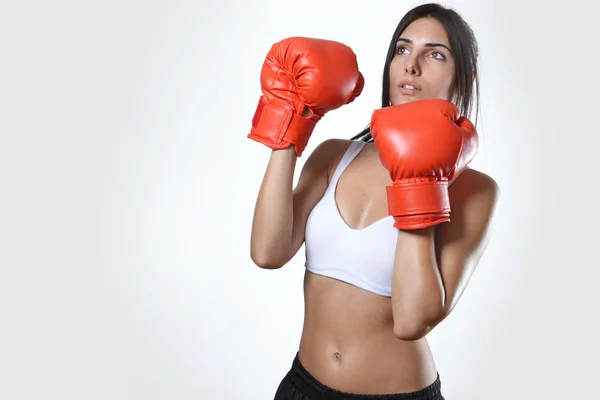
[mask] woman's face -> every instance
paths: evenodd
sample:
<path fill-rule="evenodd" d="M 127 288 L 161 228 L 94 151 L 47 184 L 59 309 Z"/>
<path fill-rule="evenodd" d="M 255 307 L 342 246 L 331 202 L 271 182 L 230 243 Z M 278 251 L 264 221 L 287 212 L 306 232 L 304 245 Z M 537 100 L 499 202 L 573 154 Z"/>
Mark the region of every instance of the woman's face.
<path fill-rule="evenodd" d="M 390 64 L 390 100 L 392 105 L 400 104 L 412 101 L 433 98 L 452 100 L 454 89 L 455 65 L 446 31 L 439 21 L 433 18 L 422 18 L 412 22 L 401 34 L 396 45 L 396 53 Z"/>

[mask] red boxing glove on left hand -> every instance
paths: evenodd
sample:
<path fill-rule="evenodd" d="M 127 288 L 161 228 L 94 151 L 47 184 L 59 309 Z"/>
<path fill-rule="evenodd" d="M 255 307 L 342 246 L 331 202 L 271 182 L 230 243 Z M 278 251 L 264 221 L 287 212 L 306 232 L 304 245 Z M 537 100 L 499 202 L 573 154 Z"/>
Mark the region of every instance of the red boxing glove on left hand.
<path fill-rule="evenodd" d="M 381 108 L 372 114 L 370 130 L 382 163 L 388 169 L 394 185 L 387 187 L 388 211 L 394 218 L 395 222 L 394 226 L 400 229 L 420 229 L 436 225 L 450 220 L 450 205 L 448 187 L 473 159 L 478 149 L 478 137 L 475 127 L 467 118 L 459 116 L 459 111 L 452 102 L 440 99 L 429 99 Z"/>

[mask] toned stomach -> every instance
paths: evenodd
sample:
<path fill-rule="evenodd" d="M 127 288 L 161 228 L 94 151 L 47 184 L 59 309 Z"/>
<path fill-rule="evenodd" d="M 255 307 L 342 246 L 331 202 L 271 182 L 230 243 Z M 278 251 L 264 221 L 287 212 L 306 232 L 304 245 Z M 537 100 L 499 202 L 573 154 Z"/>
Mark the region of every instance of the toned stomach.
<path fill-rule="evenodd" d="M 425 338 L 415 341 L 403 341 L 394 336 L 391 299 L 371 293 L 337 280 L 313 274 L 307 270 L 304 282 L 305 304 L 305 317 L 299 351 L 299 359 L 308 372 L 322 383 L 340 391 L 361 394 L 385 394 L 417 391 L 432 384 L 437 376 L 437 370 L 428 344 Z"/>

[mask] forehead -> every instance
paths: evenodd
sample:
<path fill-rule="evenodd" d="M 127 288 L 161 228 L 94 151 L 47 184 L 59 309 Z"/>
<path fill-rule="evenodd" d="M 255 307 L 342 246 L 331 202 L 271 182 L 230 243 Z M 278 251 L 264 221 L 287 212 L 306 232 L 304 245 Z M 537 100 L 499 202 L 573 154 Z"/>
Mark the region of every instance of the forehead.
<path fill-rule="evenodd" d="M 414 21 L 401 33 L 400 37 L 409 39 L 416 43 L 421 42 L 435 42 L 449 45 L 448 35 L 444 27 L 437 19 L 428 17 L 429 18 L 421 18 Z"/>

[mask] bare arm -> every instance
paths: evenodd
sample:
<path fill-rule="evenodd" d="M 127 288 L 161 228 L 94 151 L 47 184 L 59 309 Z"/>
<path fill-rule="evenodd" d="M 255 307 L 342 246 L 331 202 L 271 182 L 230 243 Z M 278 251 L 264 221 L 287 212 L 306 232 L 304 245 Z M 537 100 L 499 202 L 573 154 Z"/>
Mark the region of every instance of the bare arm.
<path fill-rule="evenodd" d="M 339 158 L 347 146 L 349 141 L 332 139 L 323 142 L 311 153 L 303 167 L 296 188 L 292 190 L 293 180 L 297 157 L 292 148 L 272 151 L 271 156 L 260 188 L 255 208 L 251 237 L 251 257 L 254 263 L 262 268 L 271 269 L 279 268 L 286 264 L 297 252 L 303 244 L 306 222 L 313 207 L 322 197 L 327 187 L 329 180 L 329 172 L 333 162 Z"/>
<path fill-rule="evenodd" d="M 291 249 L 291 242 L 293 223 L 292 183 L 297 157 L 292 147 L 281 150 L 273 150 L 259 191 L 254 213 L 251 236 L 251 258 L 258 265 L 264 268 L 276 268 L 287 262 Z"/>
<path fill-rule="evenodd" d="M 489 229 L 497 202 L 499 191 L 495 182 L 488 176 L 473 170 L 466 170 L 450 188 L 451 214 L 451 221 L 440 226 L 413 231 L 399 231 L 392 287 L 392 304 L 394 316 L 394 332 L 399 338 L 407 340 L 416 340 L 423 337 L 448 316 L 459 300 L 487 245 L 489 238 Z"/>

